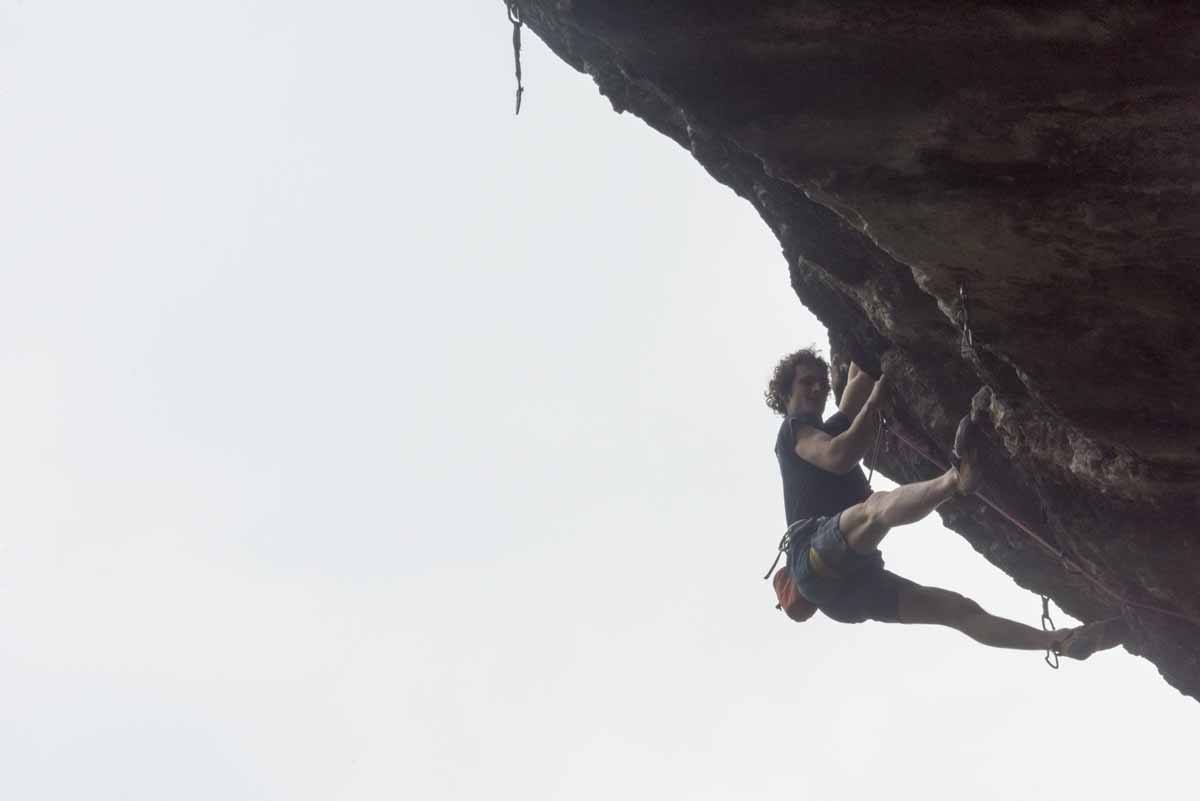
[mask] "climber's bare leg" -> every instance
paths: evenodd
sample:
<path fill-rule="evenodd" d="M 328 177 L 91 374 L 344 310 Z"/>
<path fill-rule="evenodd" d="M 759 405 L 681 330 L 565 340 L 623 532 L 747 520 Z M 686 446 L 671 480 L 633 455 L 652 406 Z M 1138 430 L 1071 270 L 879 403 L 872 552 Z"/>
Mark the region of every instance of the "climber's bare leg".
<path fill-rule="evenodd" d="M 943 625 L 957 630 L 985 645 L 1001 648 L 1029 650 L 1044 650 L 1063 640 L 1071 629 L 1048 632 L 1010 620 L 989 614 L 976 602 L 957 593 L 936 587 L 912 586 L 900 589 L 899 606 L 899 618 L 901 623 Z"/>
<path fill-rule="evenodd" d="M 864 501 L 841 512 L 839 526 L 848 546 L 859 553 L 867 553 L 875 550 L 891 528 L 915 522 L 927 516 L 939 505 L 955 495 L 958 487 L 958 470 L 953 467 L 938 478 L 901 486 L 894 490 L 875 492 Z"/>

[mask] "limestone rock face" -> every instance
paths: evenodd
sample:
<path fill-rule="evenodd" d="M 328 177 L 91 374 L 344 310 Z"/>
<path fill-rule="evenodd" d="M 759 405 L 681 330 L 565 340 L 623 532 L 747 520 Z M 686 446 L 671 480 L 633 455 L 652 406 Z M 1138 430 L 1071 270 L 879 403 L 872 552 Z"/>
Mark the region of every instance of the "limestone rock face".
<path fill-rule="evenodd" d="M 711 175 L 752 203 L 781 242 L 798 296 L 828 327 L 839 366 L 852 357 L 873 372 L 883 366 L 897 381 L 895 424 L 910 439 L 944 457 L 958 418 L 972 403 L 988 431 L 989 496 L 1047 540 L 1041 546 L 975 498 L 944 506 L 943 520 L 1019 583 L 1085 619 L 1124 613 L 1136 633 L 1129 650 L 1154 662 L 1168 683 L 1200 699 L 1200 72 L 1200 10 L 1189 2 L 983 3 L 959 6 L 930 2 L 519 0 L 525 23 L 567 63 L 590 74 L 617 111 L 630 111 L 689 150 Z M 881 471 L 900 483 L 931 476 L 934 468 L 890 436 L 879 458 Z"/>

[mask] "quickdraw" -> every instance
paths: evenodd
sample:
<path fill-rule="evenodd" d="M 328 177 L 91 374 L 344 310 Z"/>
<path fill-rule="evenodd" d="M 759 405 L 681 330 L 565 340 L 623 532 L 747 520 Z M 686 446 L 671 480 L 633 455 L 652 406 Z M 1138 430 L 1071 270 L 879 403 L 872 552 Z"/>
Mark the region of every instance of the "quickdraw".
<path fill-rule="evenodd" d="M 1049 597 L 1043 593 L 1041 596 L 1042 605 L 1041 626 L 1044 631 L 1051 632 L 1057 630 L 1050 615 L 1049 606 Z M 1044 660 L 1052 669 L 1059 670 L 1059 661 L 1057 652 L 1052 648 L 1047 648 Z"/>
<path fill-rule="evenodd" d="M 522 84 L 522 74 L 520 58 L 521 40 L 521 29 L 523 22 L 520 10 L 516 2 L 509 2 L 507 6 L 507 13 L 509 21 L 513 24 L 513 32 L 512 37 L 517 85 L 515 104 L 515 115 L 519 115 L 524 88 Z"/>
<path fill-rule="evenodd" d="M 875 468 L 878 462 L 878 458 L 880 445 L 886 426 L 886 421 L 882 412 L 878 412 L 878 425 L 876 431 L 871 461 L 867 481 L 869 486 L 871 482 Z"/>

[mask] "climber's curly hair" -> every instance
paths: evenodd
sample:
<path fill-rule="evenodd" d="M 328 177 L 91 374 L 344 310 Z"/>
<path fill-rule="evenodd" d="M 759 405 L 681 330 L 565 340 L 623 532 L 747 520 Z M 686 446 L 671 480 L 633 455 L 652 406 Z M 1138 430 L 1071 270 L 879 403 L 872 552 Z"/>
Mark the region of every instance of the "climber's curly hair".
<path fill-rule="evenodd" d="M 818 353 L 813 346 L 799 350 L 784 357 L 777 365 L 764 395 L 767 406 L 780 415 L 785 415 L 787 403 L 790 396 L 796 369 L 800 365 L 813 365 L 818 367 L 828 376 L 829 365 Z"/>

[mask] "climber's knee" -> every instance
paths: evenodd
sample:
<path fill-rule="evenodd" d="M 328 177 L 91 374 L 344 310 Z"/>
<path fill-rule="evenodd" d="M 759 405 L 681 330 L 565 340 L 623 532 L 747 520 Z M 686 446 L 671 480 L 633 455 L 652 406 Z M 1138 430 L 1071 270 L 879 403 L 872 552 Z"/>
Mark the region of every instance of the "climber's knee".
<path fill-rule="evenodd" d="M 841 513 L 839 526 L 848 546 L 857 552 L 866 553 L 876 549 L 888 530 L 885 520 L 886 501 L 889 491 L 873 492 L 865 501 L 848 508 Z"/>

